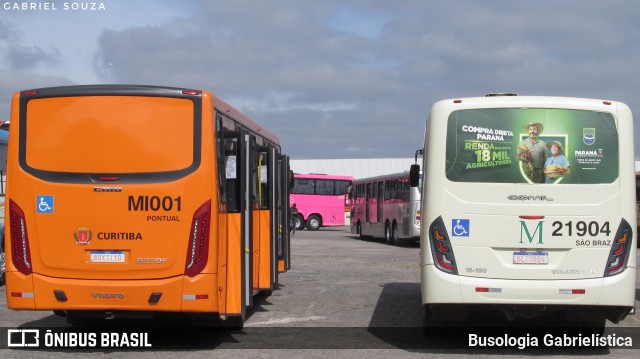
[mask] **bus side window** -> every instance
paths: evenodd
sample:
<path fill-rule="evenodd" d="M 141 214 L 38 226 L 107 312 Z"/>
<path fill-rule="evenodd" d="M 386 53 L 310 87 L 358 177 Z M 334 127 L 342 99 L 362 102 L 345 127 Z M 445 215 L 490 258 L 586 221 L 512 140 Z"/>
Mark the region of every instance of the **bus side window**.
<path fill-rule="evenodd" d="M 240 182 L 238 175 L 237 157 L 238 153 L 237 139 L 233 138 L 227 138 L 224 143 L 225 149 L 224 157 L 225 169 L 225 182 L 227 197 L 227 212 L 238 212 L 240 209 Z"/>
<path fill-rule="evenodd" d="M 258 187 L 259 185 L 258 191 L 259 203 L 261 209 L 267 209 L 269 204 L 269 199 L 268 176 L 270 170 L 268 164 L 268 152 L 258 152 Z"/>
<path fill-rule="evenodd" d="M 335 191 L 334 189 L 334 185 L 335 181 L 331 180 L 316 180 L 316 186 L 315 190 L 316 190 L 315 194 L 324 195 L 333 195 Z"/>

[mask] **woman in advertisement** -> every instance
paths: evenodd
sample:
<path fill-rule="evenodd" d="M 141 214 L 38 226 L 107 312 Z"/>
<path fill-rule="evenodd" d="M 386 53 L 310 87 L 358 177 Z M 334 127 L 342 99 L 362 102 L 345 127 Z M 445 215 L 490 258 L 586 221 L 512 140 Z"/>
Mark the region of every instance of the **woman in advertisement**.
<path fill-rule="evenodd" d="M 563 147 L 560 143 L 555 141 L 550 141 L 546 146 L 551 152 L 552 156 L 547 158 L 544 167 L 545 183 L 553 183 L 556 179 L 564 176 L 570 173 L 570 164 L 564 154 L 565 152 Z"/>

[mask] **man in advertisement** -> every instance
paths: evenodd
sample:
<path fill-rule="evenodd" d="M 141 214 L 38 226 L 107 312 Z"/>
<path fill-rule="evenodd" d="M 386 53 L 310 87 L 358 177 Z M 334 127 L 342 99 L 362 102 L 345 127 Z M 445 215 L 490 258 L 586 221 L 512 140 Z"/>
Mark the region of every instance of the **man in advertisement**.
<path fill-rule="evenodd" d="M 527 124 L 527 128 L 529 137 L 521 141 L 517 149 L 516 158 L 522 162 L 525 173 L 530 180 L 535 183 L 544 183 L 545 179 L 543 171 L 546 160 L 546 143 L 538 138 L 538 137 L 543 130 L 543 125 L 540 123 L 532 123 Z"/>

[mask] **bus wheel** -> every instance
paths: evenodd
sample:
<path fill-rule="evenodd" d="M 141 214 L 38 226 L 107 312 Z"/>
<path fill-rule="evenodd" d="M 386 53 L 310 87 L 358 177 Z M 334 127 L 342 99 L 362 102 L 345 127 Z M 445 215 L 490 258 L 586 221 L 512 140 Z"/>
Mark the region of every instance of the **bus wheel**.
<path fill-rule="evenodd" d="M 392 226 L 391 235 L 391 241 L 393 245 L 399 244 L 398 243 L 399 236 L 398 233 L 398 227 L 396 222 L 394 222 Z"/>
<path fill-rule="evenodd" d="M 385 238 L 385 242 L 390 245 L 394 245 L 394 241 L 391 227 L 388 221 L 385 224 L 385 230 L 384 228 Z"/>
<path fill-rule="evenodd" d="M 315 215 L 310 215 L 312 216 L 309 216 L 306 222 L 306 228 L 313 231 L 318 230 L 321 226 L 321 220 L 319 216 Z"/>
<path fill-rule="evenodd" d="M 295 228 L 297 230 L 301 230 L 304 228 L 305 224 L 301 216 L 299 215 L 292 215 L 292 217 L 291 217 L 294 222 Z"/>

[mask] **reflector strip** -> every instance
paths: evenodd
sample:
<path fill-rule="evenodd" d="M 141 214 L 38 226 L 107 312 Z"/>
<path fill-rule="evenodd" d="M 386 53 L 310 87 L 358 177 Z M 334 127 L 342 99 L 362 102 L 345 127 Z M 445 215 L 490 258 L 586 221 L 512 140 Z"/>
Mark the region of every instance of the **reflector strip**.
<path fill-rule="evenodd" d="M 27 298 L 34 298 L 34 293 L 32 292 L 12 292 L 11 295 L 12 297 Z"/>
<path fill-rule="evenodd" d="M 503 289 L 499 288 L 492 288 L 480 287 L 476 287 L 475 290 L 476 292 L 487 293 L 501 293 Z"/>
<path fill-rule="evenodd" d="M 559 292 L 559 294 L 585 294 L 587 290 L 583 289 L 560 289 Z"/>
<path fill-rule="evenodd" d="M 186 295 L 182 295 L 182 299 L 185 300 L 195 300 L 208 299 L 208 294 L 201 294 L 197 295 L 193 294 L 184 294 Z"/>

